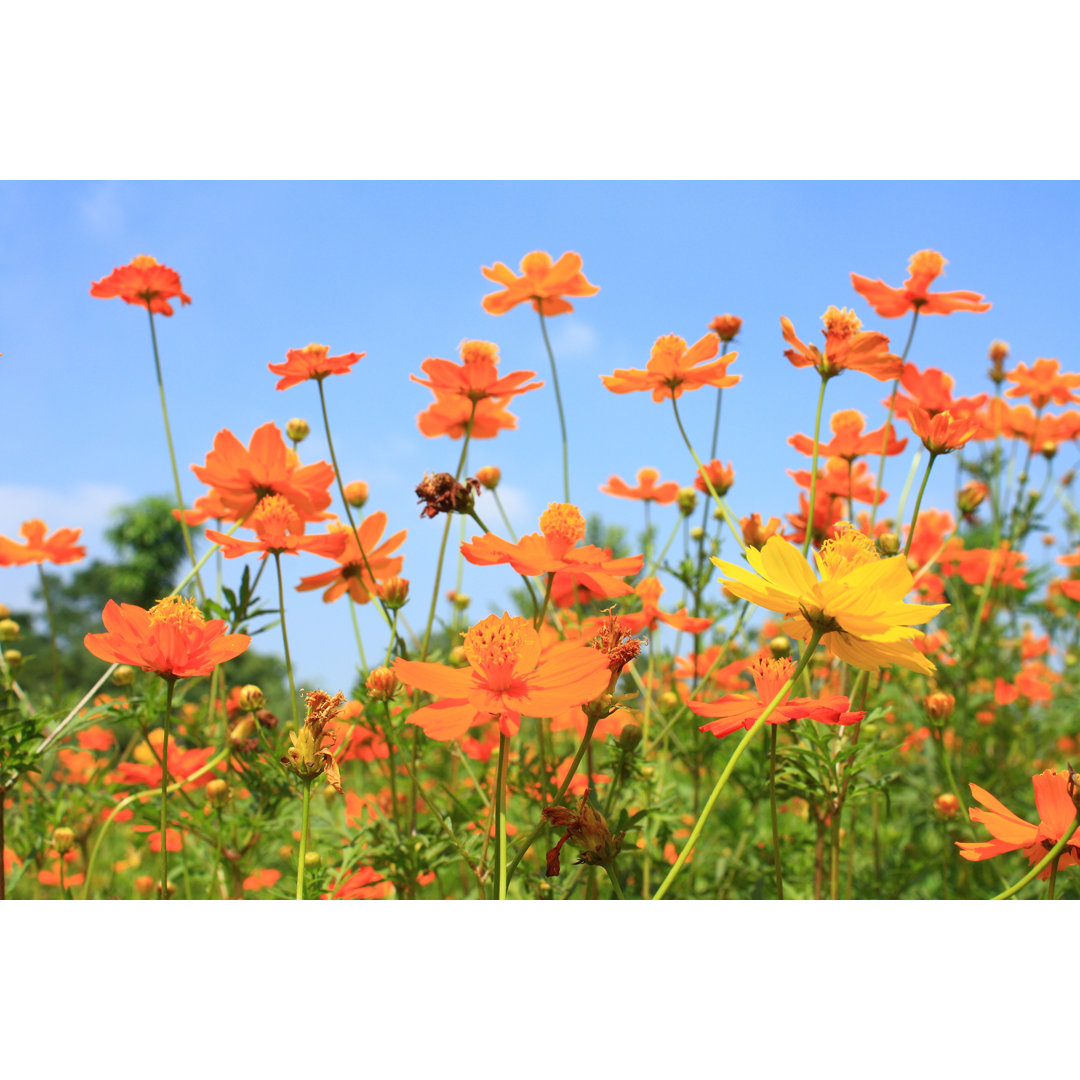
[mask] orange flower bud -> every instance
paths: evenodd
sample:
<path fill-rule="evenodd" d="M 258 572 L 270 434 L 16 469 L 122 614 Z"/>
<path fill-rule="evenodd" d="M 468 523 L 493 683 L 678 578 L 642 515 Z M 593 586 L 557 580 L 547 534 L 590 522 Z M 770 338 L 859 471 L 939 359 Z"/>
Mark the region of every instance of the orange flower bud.
<path fill-rule="evenodd" d="M 699 491 L 708 492 L 709 488 L 706 482 L 706 477 L 718 496 L 724 496 L 734 484 L 735 476 L 734 470 L 730 462 L 725 467 L 719 460 L 715 459 L 699 469 L 694 485 Z"/>
<path fill-rule="evenodd" d="M 10 617 L 11 613 L 10 608 L 6 604 L 0 603 L 0 618 L 6 618 Z"/>
<path fill-rule="evenodd" d="M 763 525 L 761 517 L 758 513 L 754 513 L 748 517 L 741 518 L 740 523 L 744 545 L 758 549 L 764 546 L 768 539 L 777 533 L 781 525 L 779 518 L 770 517 L 768 523 Z"/>
<path fill-rule="evenodd" d="M 739 333 L 742 323 L 742 319 L 734 315 L 726 314 L 715 317 L 709 325 L 709 329 L 713 332 L 723 341 L 731 341 Z"/>
<path fill-rule="evenodd" d="M 934 801 L 934 808 L 939 817 L 943 820 L 949 820 L 957 816 L 960 809 L 960 804 L 958 798 L 953 793 L 945 793 L 936 797 Z"/>
<path fill-rule="evenodd" d="M 232 792 L 227 782 L 219 778 L 211 780 L 206 786 L 205 793 L 209 804 L 216 809 L 221 809 L 228 803 L 232 796 Z"/>
<path fill-rule="evenodd" d="M 984 500 L 988 491 L 987 486 L 979 481 L 972 480 L 965 484 L 957 494 L 957 507 L 965 515 L 971 514 Z"/>
<path fill-rule="evenodd" d="M 400 684 L 398 679 L 392 670 L 386 667 L 378 667 L 369 674 L 365 684 L 370 697 L 377 701 L 389 701 L 395 694 Z"/>
<path fill-rule="evenodd" d="M 936 691 L 924 698 L 924 708 L 928 716 L 936 722 L 941 723 L 950 718 L 955 706 L 955 696 L 941 691 Z"/>
<path fill-rule="evenodd" d="M 989 350 L 989 358 L 996 363 L 1002 362 L 1009 357 L 1009 345 L 1005 342 L 1000 340 L 996 340 L 991 343 Z"/>
<path fill-rule="evenodd" d="M 288 438 L 295 443 L 303 441 L 310 433 L 310 426 L 306 420 L 299 418 L 293 418 L 288 421 L 286 425 L 286 433 Z"/>
<path fill-rule="evenodd" d="M 491 490 L 496 489 L 501 479 L 501 472 L 499 468 L 494 466 L 485 466 L 477 470 L 476 474 L 476 478 L 484 488 Z"/>
<path fill-rule="evenodd" d="M 144 875 L 136 878 L 134 883 L 135 889 L 138 895 L 143 898 L 147 898 L 154 892 L 156 884 L 154 878 L 148 875 Z"/>
<path fill-rule="evenodd" d="M 408 599 L 409 587 L 409 580 L 393 575 L 379 586 L 378 591 L 386 607 L 391 610 L 395 610 L 403 606 Z"/>
<path fill-rule="evenodd" d="M 369 490 L 368 483 L 361 481 L 354 481 L 345 485 L 344 490 L 345 498 L 349 505 L 358 509 L 362 508 L 368 500 Z"/>

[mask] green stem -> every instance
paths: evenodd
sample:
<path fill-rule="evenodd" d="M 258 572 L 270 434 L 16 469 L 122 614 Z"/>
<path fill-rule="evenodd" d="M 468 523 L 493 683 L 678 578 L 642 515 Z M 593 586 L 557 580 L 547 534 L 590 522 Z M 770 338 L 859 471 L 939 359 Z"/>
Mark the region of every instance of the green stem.
<path fill-rule="evenodd" d="M 771 725 L 770 756 L 770 775 L 769 779 L 772 835 L 777 893 L 777 899 L 783 900 L 783 887 L 778 822 L 776 791 L 777 725 Z"/>
<path fill-rule="evenodd" d="M 541 327 L 544 341 L 550 362 L 554 389 L 559 417 L 562 445 L 564 491 L 564 502 L 570 503 L 568 451 L 568 436 L 559 385 L 555 360 L 546 328 L 546 323 L 542 308 L 543 300 L 537 300 Z"/>
<path fill-rule="evenodd" d="M 168 900 L 168 858 L 166 838 L 167 822 L 168 766 L 168 750 L 172 704 L 176 678 L 167 678 L 167 692 L 163 728 L 161 797 L 160 818 L 161 866 L 161 886 L 160 899 Z"/>
<path fill-rule="evenodd" d="M 290 689 L 290 701 L 294 728 L 299 729 L 298 703 L 286 625 L 283 583 L 280 562 L 280 552 L 273 552 L 275 560 L 278 585 L 282 635 Z"/>
<path fill-rule="evenodd" d="M 511 524 L 499 497 L 496 489 L 492 489 L 492 494 L 501 517 L 510 537 L 513 542 L 517 543 L 517 536 Z"/>
<path fill-rule="evenodd" d="M 362 641 L 356 609 L 356 603 L 348 593 L 350 614 L 362 670 L 366 673 L 369 669 L 367 664 Z M 393 644 L 393 634 L 391 640 L 391 649 Z"/>
<path fill-rule="evenodd" d="M 614 867 L 611 863 L 606 863 L 604 867 L 611 882 L 616 899 L 621 900 L 625 899 L 624 894 L 619 882 L 617 874 Z"/>
<path fill-rule="evenodd" d="M 689 439 L 681 420 L 676 399 L 672 396 L 672 401 L 676 422 L 685 444 L 694 460 L 710 494 L 716 503 L 744 555 L 747 550 L 739 528 L 732 515 L 725 500 L 716 491 Z"/>
<path fill-rule="evenodd" d="M 736 747 L 716 784 L 679 856 L 652 899 L 661 900 L 671 886 L 693 849 L 714 806 L 742 754 L 767 719 L 784 700 L 806 668 L 822 637 L 822 630 L 815 628 L 794 672 L 748 730 Z"/>
<path fill-rule="evenodd" d="M 168 414 L 153 313 L 148 304 L 147 308 L 149 317 L 157 381 L 168 448 L 178 507 L 180 511 L 180 522 L 185 546 L 194 568 L 194 574 L 201 603 L 205 601 L 205 595 L 198 571 L 199 565 L 196 561 L 193 545 L 184 512 L 184 504 Z"/>
<path fill-rule="evenodd" d="M 880 491 L 882 483 L 889 435 L 889 430 L 895 411 L 895 402 L 900 381 L 899 377 L 894 380 L 890 396 L 889 407 L 884 429 L 882 448 L 876 480 L 875 491 Z M 913 339 L 920 309 L 916 307 L 913 312 L 913 316 L 907 340 L 901 356 L 902 363 L 906 361 Z M 872 509 L 870 527 L 872 533 L 879 504 L 875 503 Z"/>
<path fill-rule="evenodd" d="M 534 629 L 538 630 L 542 623 L 549 604 L 555 575 L 553 571 L 547 574 L 547 581 L 543 600 L 539 610 L 534 619 Z"/>
<path fill-rule="evenodd" d="M 1008 899 L 1020 891 L 1043 872 L 1052 862 L 1056 864 L 1056 860 L 1060 854 L 1069 844 L 1072 835 L 1080 821 L 1080 811 L 1063 833 L 1061 837 L 1039 863 L 1032 867 L 1030 871 L 1014 885 L 991 899 L 998 900 Z"/>
<path fill-rule="evenodd" d="M 810 474 L 810 486 L 808 510 L 802 553 L 806 558 L 812 540 L 814 528 L 814 518 L 817 486 L 817 467 L 820 438 L 820 429 L 826 385 L 829 377 L 822 375 L 817 403 L 813 447 Z"/>
<path fill-rule="evenodd" d="M 719 426 L 720 426 L 722 395 L 723 391 L 722 387 L 718 387 L 710 454 L 710 460 L 715 459 L 717 454 Z M 729 342 L 723 339 L 719 359 L 723 359 L 728 350 Z"/>
<path fill-rule="evenodd" d="M 1048 888 L 1046 900 L 1054 900 L 1056 880 L 1058 869 L 1059 860 L 1055 860 L 1051 865 L 1050 873 L 1048 881 Z"/>
<path fill-rule="evenodd" d="M 506 822 L 505 818 L 507 737 L 500 731 L 497 766 L 495 822 L 497 841 L 497 898 L 504 901 L 507 897 L 506 834 Z"/>
<path fill-rule="evenodd" d="M 62 689 L 62 685 L 59 654 L 53 609 L 45 575 L 43 565 L 38 563 L 39 576 L 48 619 L 53 666 L 56 697 L 56 704 L 59 705 Z"/>
<path fill-rule="evenodd" d="M 684 519 L 680 514 L 668 539 L 663 548 L 649 566 L 644 575 L 646 577 L 653 576 L 658 566 L 663 563 L 665 557 L 679 531 L 680 527 Z"/>
<path fill-rule="evenodd" d="M 917 523 L 919 511 L 932 466 L 939 454 L 928 448 L 930 456 L 916 500 L 909 528 L 908 535 L 904 551 L 904 558 L 906 559 L 912 545 Z"/>
<path fill-rule="evenodd" d="M 300 834 L 296 892 L 296 900 L 304 900 L 304 880 L 307 846 L 307 839 L 309 820 L 311 778 L 304 778 L 303 783 L 302 808 L 302 818 Z"/>

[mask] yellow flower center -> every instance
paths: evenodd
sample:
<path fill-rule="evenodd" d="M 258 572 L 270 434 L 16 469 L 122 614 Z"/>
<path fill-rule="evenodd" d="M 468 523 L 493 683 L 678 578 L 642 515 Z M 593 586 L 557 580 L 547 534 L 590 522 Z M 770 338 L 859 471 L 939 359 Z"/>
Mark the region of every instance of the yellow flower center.
<path fill-rule="evenodd" d="M 912 256 L 909 263 L 909 275 L 914 276 L 925 276 L 931 278 L 939 276 L 943 271 L 946 261 L 940 253 L 932 250 L 922 250 Z"/>
<path fill-rule="evenodd" d="M 162 623 L 173 626 L 182 632 L 194 626 L 202 626 L 205 622 L 205 618 L 199 608 L 192 599 L 179 596 L 170 596 L 161 600 L 148 611 L 152 623 Z"/>
<path fill-rule="evenodd" d="M 252 526 L 262 539 L 274 545 L 286 546 L 286 538 L 288 534 L 294 534 L 300 531 L 301 521 L 299 515 L 292 504 L 283 495 L 273 494 L 261 498 L 252 515 Z"/>
<path fill-rule="evenodd" d="M 848 340 L 861 330 L 861 321 L 851 309 L 830 306 L 822 317 L 825 327 L 826 334 L 840 340 Z"/>
<path fill-rule="evenodd" d="M 833 538 L 826 540 L 823 544 L 818 557 L 819 564 L 822 570 L 823 579 L 841 578 L 856 568 L 879 558 L 873 539 L 863 533 L 847 522 L 842 522 L 838 524 L 841 531 Z"/>
<path fill-rule="evenodd" d="M 463 342 L 459 349 L 462 360 L 465 365 L 483 363 L 498 364 L 498 346 L 488 341 L 472 340 Z"/>
<path fill-rule="evenodd" d="M 147 269 L 159 265 L 156 259 L 153 256 L 139 255 L 132 260 L 131 266 L 138 269 Z"/>
<path fill-rule="evenodd" d="M 584 537 L 586 527 L 585 520 L 578 508 L 574 504 L 552 502 L 541 516 L 539 522 L 541 531 L 547 541 L 570 548 Z"/>
<path fill-rule="evenodd" d="M 525 646 L 527 636 L 534 632 L 525 618 L 506 615 L 500 617 L 492 615 L 481 621 L 464 634 L 463 650 L 470 666 L 483 675 L 491 688 L 508 688 L 512 681 L 514 669 Z"/>

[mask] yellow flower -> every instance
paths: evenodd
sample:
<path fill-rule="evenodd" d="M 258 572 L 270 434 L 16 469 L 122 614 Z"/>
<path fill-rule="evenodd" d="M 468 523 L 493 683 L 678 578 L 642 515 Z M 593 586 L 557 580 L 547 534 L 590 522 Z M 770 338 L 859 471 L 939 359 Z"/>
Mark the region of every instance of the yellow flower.
<path fill-rule="evenodd" d="M 713 558 L 713 562 L 725 573 L 719 582 L 734 595 L 788 617 L 782 632 L 807 642 L 815 629 L 823 631 L 822 642 L 841 660 L 861 669 L 874 670 L 893 663 L 929 675 L 935 668 L 912 643 L 924 635 L 913 625 L 927 622 L 949 605 L 922 605 L 903 602 L 914 583 L 904 557 L 880 558 L 871 539 L 844 522 L 838 532 L 816 555 L 820 578 L 795 546 L 775 535 L 759 550 L 748 548 L 746 556 L 754 573 L 744 567 Z"/>

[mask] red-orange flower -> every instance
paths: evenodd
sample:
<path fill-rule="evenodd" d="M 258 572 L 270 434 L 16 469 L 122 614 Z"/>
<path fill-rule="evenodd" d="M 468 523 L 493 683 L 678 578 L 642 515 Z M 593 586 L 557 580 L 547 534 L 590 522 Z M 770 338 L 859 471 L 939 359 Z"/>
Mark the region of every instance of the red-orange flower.
<path fill-rule="evenodd" d="M 501 430 L 514 430 L 517 426 L 517 417 L 507 411 L 501 400 L 490 398 L 482 399 L 474 403 L 464 396 L 440 397 L 417 417 L 418 426 L 422 434 L 430 438 L 446 435 L 455 440 L 464 437 L 471 421 L 471 440 L 494 438 Z"/>
<path fill-rule="evenodd" d="M 658 484 L 659 471 L 650 467 L 640 469 L 636 476 L 638 483 L 637 487 L 631 487 L 617 475 L 611 476 L 607 484 L 600 487 L 599 491 L 613 496 L 654 502 L 665 505 L 675 502 L 679 492 L 679 484 L 673 480 Z"/>
<path fill-rule="evenodd" d="M 467 561 L 476 565 L 510 564 L 516 572 L 527 577 L 562 571 L 577 585 L 586 587 L 595 595 L 610 597 L 625 595 L 633 590 L 622 578 L 640 572 L 644 559 L 642 555 L 612 560 L 609 551 L 592 545 L 576 546 L 585 535 L 585 521 L 577 507 L 567 503 L 551 503 L 540 519 L 541 533 L 528 534 L 514 544 L 488 533 L 461 545 L 461 551 Z"/>
<path fill-rule="evenodd" d="M 742 318 L 729 314 L 716 316 L 709 324 L 709 329 L 719 337 L 721 341 L 731 341 L 739 333 L 742 323 Z"/>
<path fill-rule="evenodd" d="M 748 667 L 755 684 L 755 694 L 743 693 L 727 695 L 714 702 L 688 701 L 689 709 L 699 716 L 716 718 L 699 728 L 721 738 L 741 728 L 749 729 L 779 692 L 794 671 L 797 664 L 790 659 L 759 658 Z M 849 700 L 846 696 L 836 695 L 818 699 L 806 698 L 789 698 L 766 718 L 766 723 L 777 724 L 799 719 L 812 719 L 822 723 L 847 726 L 860 721 L 866 712 L 849 712 Z"/>
<path fill-rule="evenodd" d="M 830 421 L 830 428 L 834 437 L 827 443 L 821 442 L 818 447 L 819 456 L 825 458 L 838 457 L 852 462 L 856 457 L 880 455 L 884 445 L 886 457 L 901 453 L 906 447 L 908 439 L 897 439 L 892 424 L 888 425 L 887 436 L 885 425 L 873 431 L 864 433 L 865 416 L 855 409 L 840 410 L 833 414 Z M 807 456 L 813 456 L 813 439 L 803 434 L 796 434 L 788 438 L 788 443 L 799 452 Z"/>
<path fill-rule="evenodd" d="M 107 633 L 85 635 L 84 644 L 92 654 L 111 663 L 128 664 L 170 679 L 209 675 L 218 664 L 234 658 L 249 647 L 252 638 L 244 634 L 227 634 L 225 620 L 206 620 L 195 603 L 186 597 L 170 596 L 160 601 L 149 610 L 130 604 L 107 603 L 102 615 Z"/>
<path fill-rule="evenodd" d="M 842 458 L 829 458 L 824 469 L 819 469 L 816 478 L 817 488 L 815 499 L 819 503 L 822 499 L 841 498 L 878 505 L 887 499 L 889 493 L 876 488 L 873 474 L 867 462 L 852 462 Z M 799 486 L 809 489 L 811 481 L 810 470 L 786 470 Z"/>
<path fill-rule="evenodd" d="M 429 378 L 423 379 L 415 375 L 410 375 L 411 380 L 432 390 L 438 399 L 461 397 L 471 402 L 491 398 L 505 399 L 542 387 L 544 382 L 527 383 L 537 373 L 530 371 L 516 371 L 500 378 L 498 371 L 498 349 L 493 343 L 482 341 L 464 341 L 460 347 L 461 364 L 439 358 L 428 358 L 421 365 L 421 369 Z"/>
<path fill-rule="evenodd" d="M 748 517 L 740 518 L 740 524 L 743 540 L 745 546 L 760 549 L 770 537 L 777 533 L 781 525 L 780 519 L 774 516 L 769 518 L 768 522 L 763 524 L 759 513 L 755 512 Z"/>
<path fill-rule="evenodd" d="M 947 410 L 955 416 L 974 412 L 986 402 L 988 396 L 984 393 L 971 398 L 955 398 L 952 394 L 954 379 L 940 369 L 930 368 L 920 371 L 913 363 L 906 363 L 901 374 L 901 385 L 913 396 L 909 397 L 902 393 L 897 394 L 895 401 L 895 415 L 908 420 L 911 409 L 918 407 L 926 411 L 931 417 Z M 888 405 L 890 399 L 884 399 L 883 404 Z"/>
<path fill-rule="evenodd" d="M 887 318 L 899 318 L 912 309 L 922 315 L 948 314 L 958 311 L 984 312 L 990 310 L 991 304 L 983 302 L 983 295 L 970 291 L 956 291 L 940 293 L 929 293 L 929 286 L 942 273 L 947 260 L 937 251 L 923 249 L 912 256 L 909 263 L 909 277 L 900 288 L 889 287 L 881 279 L 875 281 L 854 273 L 850 275 L 856 291 L 865 298 L 879 316 Z"/>
<path fill-rule="evenodd" d="M 276 390 L 284 390 L 309 380 L 320 381 L 330 375 L 343 374 L 348 373 L 354 364 L 364 357 L 366 353 L 349 353 L 331 357 L 327 346 L 316 344 L 310 344 L 304 348 L 288 350 L 286 354 L 286 362 L 277 364 L 268 364 L 269 371 L 282 377 L 276 384 Z"/>
<path fill-rule="evenodd" d="M 268 554 L 299 554 L 301 550 L 334 558 L 342 554 L 346 545 L 344 530 L 311 536 L 304 535 L 305 523 L 293 505 L 283 495 L 268 495 L 260 500 L 248 519 L 248 526 L 255 531 L 258 539 L 253 541 L 228 536 L 215 530 L 206 530 L 207 540 L 220 545 L 226 558 L 234 558 L 253 552 L 260 552 L 260 558 L 265 559 Z"/>
<path fill-rule="evenodd" d="M 1023 850 L 1031 866 L 1040 861 L 1075 822 L 1077 811 L 1069 792 L 1070 778 L 1067 772 L 1048 769 L 1032 778 L 1039 823 L 1034 825 L 1019 817 L 986 791 L 973 783 L 969 784 L 972 794 L 984 809 L 969 808 L 970 820 L 983 823 L 993 838 L 982 842 L 957 842 L 962 857 L 970 861 L 981 861 L 1010 851 Z M 1071 834 L 1068 844 L 1058 858 L 1058 869 L 1073 865 L 1080 865 L 1080 827 Z M 1052 867 L 1048 866 L 1040 876 L 1044 880 L 1049 877 Z"/>
<path fill-rule="evenodd" d="M 501 732 L 511 737 L 519 730 L 521 715 L 547 718 L 600 696 L 610 682 L 607 654 L 576 642 L 558 642 L 542 652 L 539 637 L 527 619 L 503 613 L 502 617 L 490 615 L 465 633 L 463 647 L 469 667 L 454 668 L 438 663 L 396 660 L 392 670 L 411 688 L 438 695 L 444 699 L 413 712 L 408 722 L 421 726 L 428 736 L 440 740 L 460 739 L 471 726 L 496 718 Z"/>
<path fill-rule="evenodd" d="M 718 459 L 714 459 L 707 464 L 700 467 L 694 481 L 694 487 L 703 492 L 708 492 L 710 483 L 717 495 L 722 496 L 734 485 L 735 475 L 731 461 L 725 466 Z"/>
<path fill-rule="evenodd" d="M 830 306 L 822 317 L 826 341 L 824 355 L 817 346 L 805 344 L 796 336 L 793 325 L 787 317 L 781 317 L 783 338 L 793 347 L 784 354 L 796 368 L 813 366 L 823 378 L 831 378 L 846 370 L 861 371 L 880 381 L 886 381 L 898 377 L 902 369 L 902 360 L 889 352 L 889 338 L 878 332 L 862 332 L 860 320 L 850 311 Z"/>
<path fill-rule="evenodd" d="M 387 522 L 386 512 L 379 511 L 366 517 L 357 527 L 360 543 L 363 547 L 363 556 L 350 526 L 330 525 L 330 535 L 345 535 L 344 547 L 340 554 L 333 556 L 340 565 L 337 569 L 302 578 L 296 591 L 309 591 L 326 587 L 323 597 L 325 602 L 332 602 L 348 591 L 354 601 L 361 604 L 369 602 L 375 583 L 399 575 L 405 556 L 390 556 L 403 543 L 407 535 L 407 530 L 400 530 L 383 543 L 379 543 Z"/>
<path fill-rule="evenodd" d="M 1051 401 L 1059 405 L 1080 402 L 1080 397 L 1071 391 L 1080 384 L 1080 373 L 1060 373 L 1058 359 L 1037 358 L 1029 369 L 1023 362 L 1006 375 L 1008 381 L 1017 384 L 1005 392 L 1007 397 L 1029 397 L 1034 408 L 1042 408 Z"/>
<path fill-rule="evenodd" d="M 161 759 L 164 742 L 164 730 L 159 728 L 151 732 L 147 743 L 139 743 L 133 755 L 136 760 L 119 762 L 108 778 L 108 782 L 155 789 L 160 787 L 162 779 Z M 173 781 L 184 781 L 203 768 L 213 755 L 214 747 L 193 748 L 184 751 L 170 735 L 168 750 L 169 777 Z M 186 785 L 195 788 L 204 786 L 214 779 L 214 772 L 211 768 Z"/>
<path fill-rule="evenodd" d="M 520 262 L 521 277 L 515 275 L 507 265 L 496 262 L 492 268 L 482 267 L 483 276 L 505 287 L 501 290 L 487 295 L 482 300 L 483 309 L 492 315 L 502 315 L 522 302 L 531 301 L 534 309 L 544 315 L 553 315 L 573 311 L 573 306 L 562 297 L 592 296 L 600 289 L 589 283 L 581 271 L 582 259 L 577 253 L 566 252 L 553 264 L 550 255 L 540 250 L 526 255 Z"/>
<path fill-rule="evenodd" d="M 653 400 L 676 399 L 686 390 L 694 390 L 706 385 L 722 388 L 733 386 L 740 381 L 741 375 L 727 376 L 727 367 L 738 358 L 738 353 L 730 353 L 710 363 L 719 351 L 719 340 L 714 334 L 708 334 L 688 348 L 685 340 L 677 335 L 669 335 L 659 338 L 654 344 L 646 369 L 616 369 L 612 375 L 602 375 L 601 380 L 610 391 L 620 394 L 641 391 L 651 391 Z"/>
<path fill-rule="evenodd" d="M 279 427 L 270 421 L 255 430 L 247 449 L 228 428 L 215 435 L 213 450 L 207 454 L 204 466 L 191 465 L 194 474 L 212 489 L 210 495 L 215 497 L 238 518 L 243 518 L 253 510 L 260 499 L 271 494 L 282 495 L 293 505 L 304 521 L 321 521 L 333 515 L 323 512 L 331 500 L 329 488 L 334 479 L 333 468 L 325 460 L 309 466 L 301 466 L 297 454 L 284 443 Z"/>
<path fill-rule="evenodd" d="M 189 305 L 192 299 L 181 290 L 179 274 L 170 268 L 160 264 L 152 256 L 138 255 L 127 266 L 114 269 L 110 275 L 92 284 L 90 294 L 96 298 L 121 298 L 127 303 L 146 307 L 153 313 L 169 316 L 173 315 L 173 308 L 169 302 L 169 298 L 178 297 L 183 305 Z"/>
<path fill-rule="evenodd" d="M 38 518 L 23 523 L 19 532 L 26 542 L 22 544 L 0 535 L 0 565 L 25 565 L 49 562 L 60 564 L 77 562 L 86 556 L 86 548 L 76 544 L 82 529 L 61 528 L 46 539 L 47 525 Z"/>
<path fill-rule="evenodd" d="M 907 418 L 914 432 L 933 455 L 948 453 L 961 448 L 980 430 L 981 425 L 977 418 L 969 414 L 962 414 L 955 416 L 948 410 L 938 413 L 931 417 L 924 409 L 913 407 L 909 410 Z"/>
<path fill-rule="evenodd" d="M 236 515 L 223 503 L 218 495 L 214 492 L 195 498 L 192 508 L 183 510 L 183 518 L 188 527 L 195 527 L 204 524 L 209 518 L 214 518 L 220 521 L 234 520 Z M 171 512 L 174 518 L 179 521 L 181 517 L 181 511 L 175 507 Z"/>
<path fill-rule="evenodd" d="M 635 591 L 642 601 L 642 611 L 635 613 L 621 613 L 619 619 L 628 634 L 636 634 L 645 629 L 655 630 L 659 621 L 679 630 L 693 634 L 698 634 L 709 628 L 714 621 L 710 618 L 690 616 L 685 606 L 670 615 L 659 610 L 658 603 L 664 589 L 657 577 L 645 577 L 637 584 Z"/>

